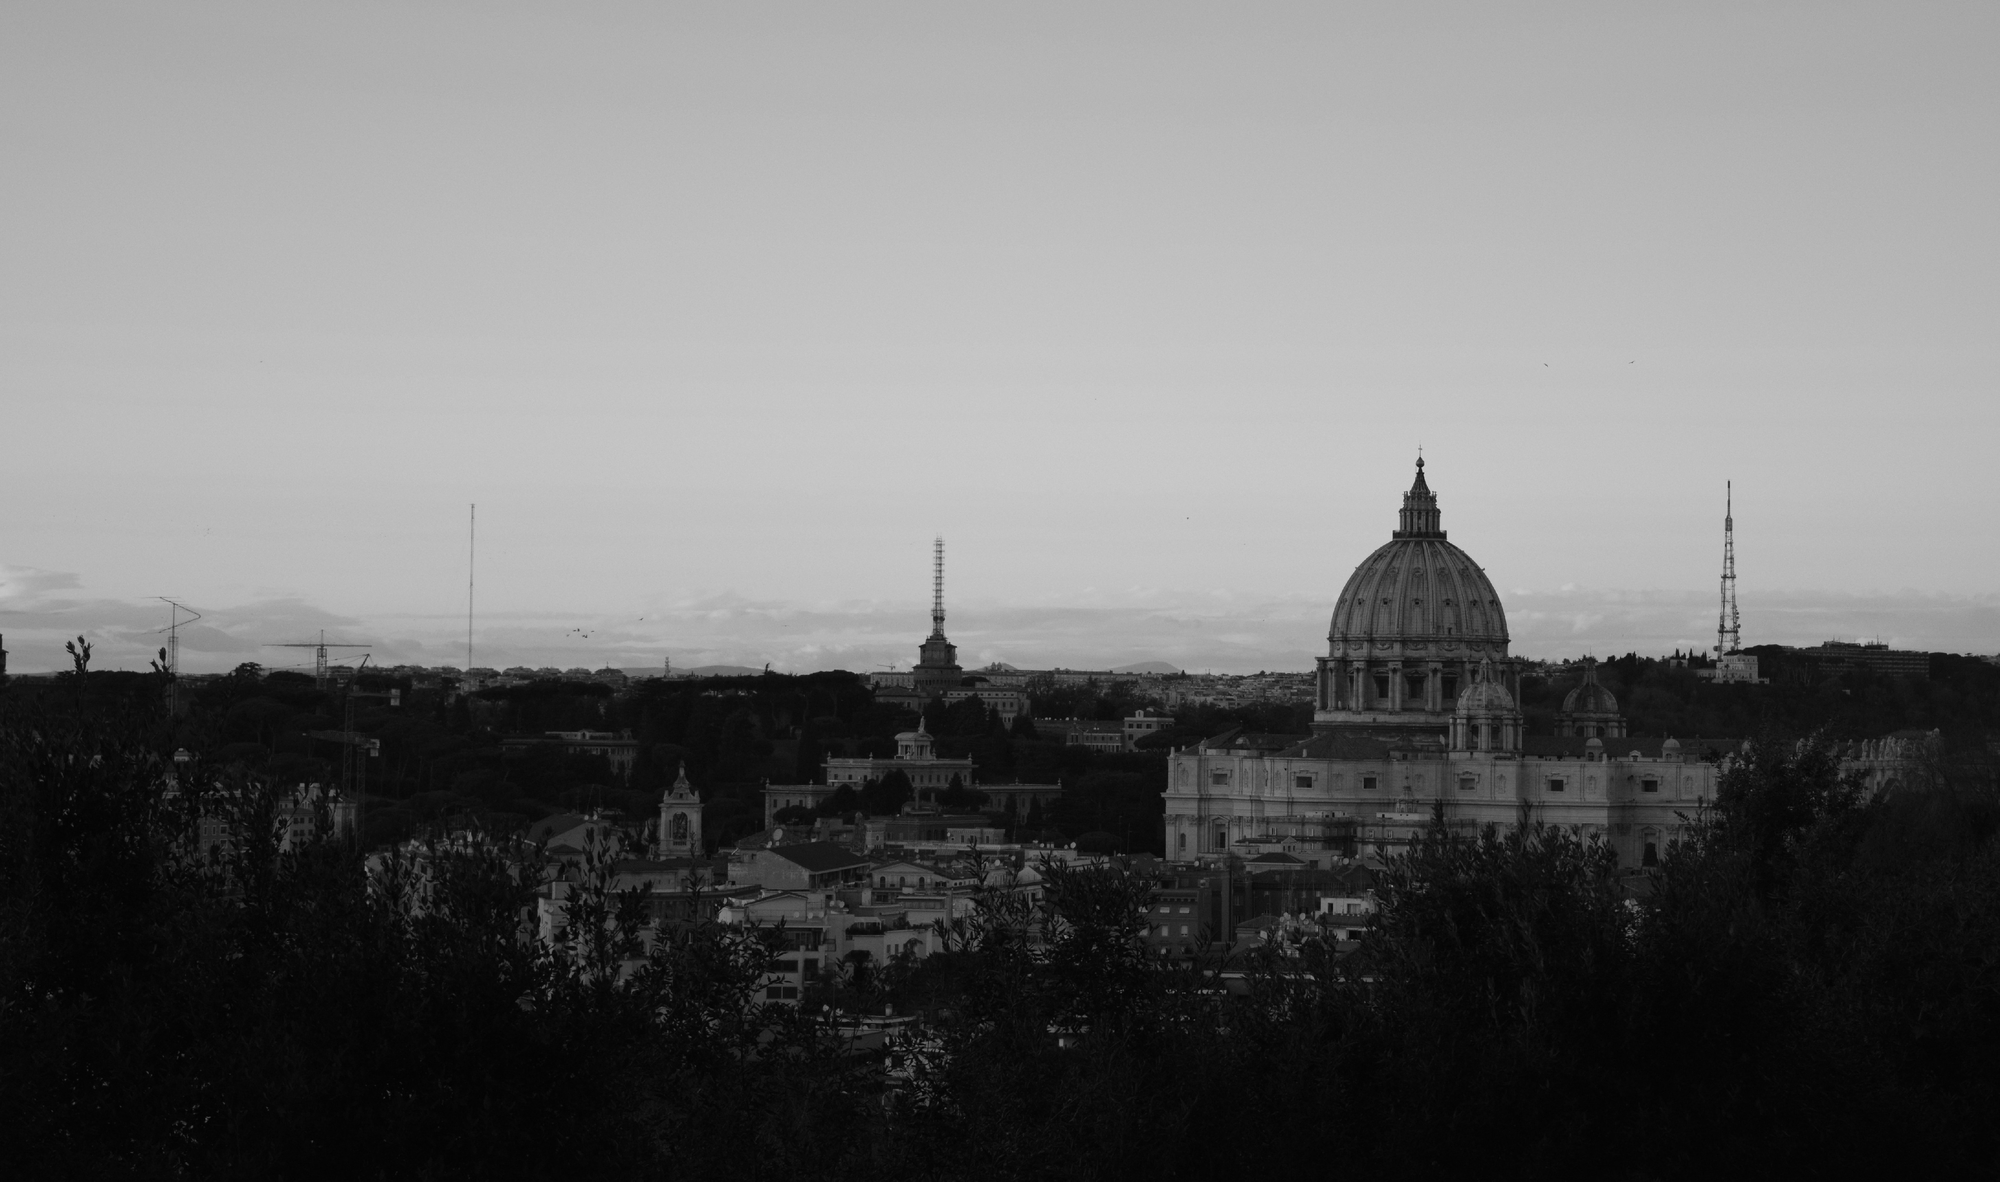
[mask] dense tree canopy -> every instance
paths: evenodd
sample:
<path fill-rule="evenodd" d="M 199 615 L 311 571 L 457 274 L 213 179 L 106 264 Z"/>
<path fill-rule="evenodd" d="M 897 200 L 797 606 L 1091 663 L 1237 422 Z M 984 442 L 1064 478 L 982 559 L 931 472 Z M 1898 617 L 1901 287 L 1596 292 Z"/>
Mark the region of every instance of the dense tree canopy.
<path fill-rule="evenodd" d="M 482 1177 L 590 1173 L 626 1178 L 1198 1178 L 1258 1176 L 1697 1178 L 1935 1170 L 1980 1177 L 1997 1164 L 1990 1114 L 2000 1099 L 2000 796 L 1990 763 L 1949 759 L 1886 797 L 1862 798 L 1821 742 L 1770 739 L 1730 765 L 1717 802 L 1650 872 L 1621 871 L 1603 844 L 1525 816 L 1519 828 L 1467 836 L 1442 823 L 1381 873 L 1380 910 L 1357 948 L 1313 938 L 1236 957 L 1161 965 L 1142 943 L 1154 881 L 1128 868 L 1043 868 L 1045 897 L 990 891 L 928 960 L 832 965 L 799 1009 L 765 1003 L 754 990 L 783 933 L 703 924 L 647 928 L 638 899 L 609 890 L 608 855 L 593 849 L 577 868 L 566 934 L 550 945 L 526 937 L 538 874 L 504 842 L 419 845 L 364 872 L 359 848 L 330 840 L 279 849 L 279 783 L 213 758 L 228 710 L 169 717 L 133 686 L 80 679 L 51 693 L 0 700 L 0 1150 L 20 1177 Z M 895 1064 L 843 1053 L 836 1018 L 890 1007 L 926 1023 Z M 1132 786 L 1107 766 L 1089 791 L 1115 796 Z"/>

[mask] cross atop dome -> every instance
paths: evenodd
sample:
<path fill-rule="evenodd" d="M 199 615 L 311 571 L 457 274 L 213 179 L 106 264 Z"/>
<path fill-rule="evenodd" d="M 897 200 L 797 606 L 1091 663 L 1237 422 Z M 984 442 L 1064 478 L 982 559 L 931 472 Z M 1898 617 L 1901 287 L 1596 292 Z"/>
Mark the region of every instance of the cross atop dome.
<path fill-rule="evenodd" d="M 1412 486 L 1405 494 L 1402 508 L 1399 515 L 1399 528 L 1392 533 L 1392 538 L 1431 538 L 1444 539 L 1447 535 L 1441 527 L 1441 519 L 1435 494 L 1428 487 L 1424 473 L 1425 462 L 1420 454 L 1416 462 L 1416 473 Z"/>

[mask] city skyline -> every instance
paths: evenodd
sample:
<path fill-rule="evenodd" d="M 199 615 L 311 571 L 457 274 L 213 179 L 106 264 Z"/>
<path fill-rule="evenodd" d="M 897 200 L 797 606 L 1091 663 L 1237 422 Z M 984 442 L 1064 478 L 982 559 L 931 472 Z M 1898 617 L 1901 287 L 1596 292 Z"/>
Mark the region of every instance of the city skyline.
<path fill-rule="evenodd" d="M 786 673 L 842 668 L 858 672 L 910 667 L 929 618 L 926 600 L 801 603 L 724 593 L 682 602 L 656 600 L 619 615 L 481 613 L 475 661 L 482 666 L 658 668 L 665 657 L 678 669 L 710 665 L 764 666 Z M 1085 591 L 1030 603 L 1003 603 L 977 592 L 948 598 L 951 636 L 967 669 L 999 661 L 1022 667 L 1100 668 L 1162 660 L 1194 672 L 1307 671 L 1321 650 L 1336 587 L 1322 594 L 1250 596 Z M 205 619 L 180 631 L 182 668 L 190 673 L 223 672 L 246 660 L 272 668 L 310 668 L 310 659 L 269 645 L 317 636 L 369 642 L 372 664 L 464 665 L 464 615 L 367 617 L 330 612 L 304 599 L 282 599 L 236 608 L 199 604 Z M 1710 649 L 1714 642 L 1715 592 L 1687 590 L 1629 592 L 1572 586 L 1536 589 L 1501 586 L 1515 653 L 1533 660 Z M 1745 644 L 1815 645 L 1825 640 L 1882 640 L 1893 647 L 1987 653 L 2000 645 L 2000 597 L 1759 591 L 1745 594 Z M 48 582 L 26 585 L 0 622 L 14 673 L 67 669 L 63 642 L 82 632 L 96 645 L 95 668 L 141 668 L 165 642 L 166 603 L 92 599 Z M 357 652 L 335 655 L 335 663 L 358 664 Z"/>

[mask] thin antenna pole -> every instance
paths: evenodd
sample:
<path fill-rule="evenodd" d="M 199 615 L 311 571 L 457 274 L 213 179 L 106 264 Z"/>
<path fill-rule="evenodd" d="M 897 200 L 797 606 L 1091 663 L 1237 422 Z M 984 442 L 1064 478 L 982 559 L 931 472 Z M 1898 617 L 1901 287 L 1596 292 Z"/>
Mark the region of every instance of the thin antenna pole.
<path fill-rule="evenodd" d="M 466 655 L 466 669 L 469 676 L 473 664 L 473 651 L 476 563 L 476 503 L 472 503 L 469 508 L 468 573 L 468 605 Z"/>

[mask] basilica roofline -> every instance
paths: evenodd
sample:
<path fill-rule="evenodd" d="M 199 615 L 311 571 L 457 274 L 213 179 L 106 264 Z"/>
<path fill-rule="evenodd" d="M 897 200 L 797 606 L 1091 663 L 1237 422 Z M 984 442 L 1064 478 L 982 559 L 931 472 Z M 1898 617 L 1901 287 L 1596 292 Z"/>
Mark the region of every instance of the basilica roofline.
<path fill-rule="evenodd" d="M 1317 710 L 1313 719 L 1315 731 L 1340 726 L 1416 731 L 1430 729 L 1442 733 L 1448 726 L 1453 715 L 1451 710 L 1406 711 L 1388 710 L 1373 711 Z"/>
<path fill-rule="evenodd" d="M 1449 747 L 1442 733 L 1339 727 L 1304 737 L 1230 732 L 1173 752 L 1172 756 L 1356 763 L 1385 761 L 1481 759 L 1504 760 L 1552 760 L 1705 762 L 1722 758 L 1741 749 L 1746 740 L 1731 738 L 1623 735 L 1614 737 L 1523 735 L 1520 750 L 1473 750 Z"/>

